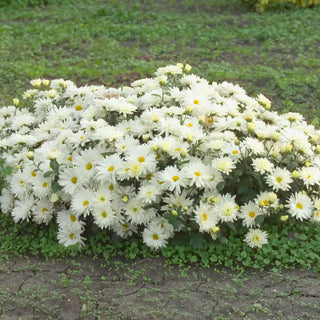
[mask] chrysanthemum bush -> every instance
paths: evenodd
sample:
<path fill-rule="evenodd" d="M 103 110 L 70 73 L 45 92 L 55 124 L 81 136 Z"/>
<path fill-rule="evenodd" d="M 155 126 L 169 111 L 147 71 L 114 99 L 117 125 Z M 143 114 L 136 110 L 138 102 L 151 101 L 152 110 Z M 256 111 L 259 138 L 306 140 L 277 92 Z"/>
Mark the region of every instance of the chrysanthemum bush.
<path fill-rule="evenodd" d="M 307 124 L 300 113 L 279 114 L 270 110 L 271 102 L 261 94 L 256 98 L 249 97 L 243 88 L 227 82 L 212 83 L 190 72 L 191 66 L 179 64 L 159 68 L 153 77 L 133 82 L 130 87 L 108 88 L 101 86 L 89 86 L 77 87 L 72 81 L 38 79 L 31 81 L 32 89 L 25 92 L 22 97 L 13 99 L 14 105 L 0 108 L 2 189 L 0 200 L 2 213 L 11 214 L 16 223 L 26 220 L 39 224 L 58 223 L 57 239 L 65 246 L 85 243 L 84 230 L 95 223 L 95 233 L 104 228 L 123 238 L 141 236 L 145 244 L 153 249 L 164 247 L 175 234 L 185 234 L 194 246 L 204 241 L 226 241 L 229 229 L 244 228 L 248 231 L 243 240 L 251 247 L 260 247 L 268 242 L 267 226 L 285 224 L 289 220 L 301 223 L 306 220 L 320 222 L 319 182 L 320 178 L 320 131 Z"/>

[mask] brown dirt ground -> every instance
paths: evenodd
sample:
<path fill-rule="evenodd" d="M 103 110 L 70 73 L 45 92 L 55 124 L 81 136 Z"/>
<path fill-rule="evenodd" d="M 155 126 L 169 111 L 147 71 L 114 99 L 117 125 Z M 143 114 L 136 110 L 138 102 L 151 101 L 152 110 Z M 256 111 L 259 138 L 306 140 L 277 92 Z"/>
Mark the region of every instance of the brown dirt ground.
<path fill-rule="evenodd" d="M 311 319 L 320 320 L 320 278 L 316 272 L 309 270 L 284 270 L 280 272 L 275 270 L 264 271 L 248 270 L 244 272 L 218 268 L 180 267 L 169 265 L 161 258 L 130 261 L 114 259 L 110 261 L 94 260 L 87 258 L 68 259 L 56 261 L 30 257 L 23 258 L 3 257 L 0 262 L 0 320 L 57 319 L 61 320 L 94 319 L 135 319 L 140 320 L 161 319 L 194 320 L 217 319 Z"/>

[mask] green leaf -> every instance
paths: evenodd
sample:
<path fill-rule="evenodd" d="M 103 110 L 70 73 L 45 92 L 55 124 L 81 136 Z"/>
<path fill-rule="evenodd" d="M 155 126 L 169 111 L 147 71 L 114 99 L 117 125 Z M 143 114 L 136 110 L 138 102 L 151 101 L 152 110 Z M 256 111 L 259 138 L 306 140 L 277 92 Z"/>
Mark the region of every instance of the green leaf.
<path fill-rule="evenodd" d="M 60 171 L 59 170 L 59 163 L 55 160 L 51 160 L 50 163 L 50 167 L 56 172 Z"/>
<path fill-rule="evenodd" d="M 225 182 L 223 181 L 222 181 L 218 183 L 216 187 L 216 188 L 218 191 L 222 191 L 223 190 L 225 186 Z"/>
<path fill-rule="evenodd" d="M 12 167 L 8 166 L 3 169 L 3 174 L 7 175 L 11 175 L 12 171 Z"/>
<path fill-rule="evenodd" d="M 45 178 L 50 176 L 56 173 L 54 172 L 56 171 L 47 171 L 49 172 L 45 172 L 44 175 Z"/>
<path fill-rule="evenodd" d="M 186 228 L 185 226 L 179 217 L 180 216 L 175 216 L 170 212 L 169 212 L 163 216 L 168 220 L 168 221 L 174 228 L 176 230 L 183 231 L 181 230 L 186 230 Z"/>
<path fill-rule="evenodd" d="M 222 244 L 227 244 L 228 243 L 228 239 L 226 237 L 222 236 L 220 237 L 219 238 L 219 242 Z"/>
<path fill-rule="evenodd" d="M 60 186 L 58 182 L 53 182 L 52 187 L 52 191 L 55 192 L 62 190 L 62 186 Z"/>
<path fill-rule="evenodd" d="M 265 216 L 263 215 L 259 215 L 255 218 L 254 222 L 259 225 L 261 225 L 263 222 L 265 218 Z"/>
<path fill-rule="evenodd" d="M 194 233 L 190 235 L 189 245 L 194 249 L 202 249 L 204 244 L 205 240 L 201 234 L 199 233 Z"/>

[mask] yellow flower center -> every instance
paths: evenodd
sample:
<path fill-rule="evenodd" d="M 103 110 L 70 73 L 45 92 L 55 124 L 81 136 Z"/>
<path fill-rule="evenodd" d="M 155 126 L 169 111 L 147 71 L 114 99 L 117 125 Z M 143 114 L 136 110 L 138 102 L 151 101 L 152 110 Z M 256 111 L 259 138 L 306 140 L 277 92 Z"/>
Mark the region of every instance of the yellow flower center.
<path fill-rule="evenodd" d="M 131 129 L 131 127 L 126 127 L 126 129 L 127 131 Z"/>
<path fill-rule="evenodd" d="M 106 199 L 102 196 L 101 195 L 100 199 L 103 203 L 105 200 Z"/>
<path fill-rule="evenodd" d="M 250 216 L 248 217 L 254 218 L 256 214 L 254 214 L 256 213 L 252 211 L 251 212 L 250 211 L 248 215 Z"/>
<path fill-rule="evenodd" d="M 110 166 L 108 169 L 109 172 L 114 171 L 114 166 Z"/>
<path fill-rule="evenodd" d="M 194 175 L 197 176 L 201 176 L 201 173 L 199 172 L 195 172 Z"/>
<path fill-rule="evenodd" d="M 197 105 L 199 104 L 199 100 L 196 99 L 192 102 Z"/>
<path fill-rule="evenodd" d="M 32 177 L 36 177 L 36 175 L 37 175 L 35 171 L 32 171 L 31 173 Z"/>
<path fill-rule="evenodd" d="M 207 215 L 208 214 L 204 213 L 202 215 L 202 221 L 206 221 L 207 219 Z"/>
<path fill-rule="evenodd" d="M 44 187 L 42 188 L 46 188 L 47 187 L 47 183 L 45 181 L 42 186 Z"/>
<path fill-rule="evenodd" d="M 81 111 L 83 109 L 81 105 L 77 105 L 76 107 L 75 105 L 75 110 L 77 111 Z"/>
<path fill-rule="evenodd" d="M 43 208 L 42 211 L 43 215 L 44 214 L 49 210 L 47 208 Z"/>
<path fill-rule="evenodd" d="M 297 202 L 296 207 L 301 210 L 302 208 L 303 210 L 303 205 L 300 203 L 298 203 Z"/>
<path fill-rule="evenodd" d="M 141 163 L 145 162 L 145 158 L 144 157 L 140 157 L 139 156 L 138 161 Z"/>
<path fill-rule="evenodd" d="M 281 182 L 283 179 L 280 177 L 277 177 L 276 180 L 278 183 L 282 183 Z"/>
<path fill-rule="evenodd" d="M 70 219 L 73 223 L 74 222 L 77 220 L 75 215 L 70 215 Z"/>
<path fill-rule="evenodd" d="M 74 234 L 72 232 L 70 235 L 69 233 L 69 237 L 72 241 L 74 238 Z"/>
<path fill-rule="evenodd" d="M 266 207 L 269 203 L 269 201 L 267 200 L 263 200 L 263 203 Z"/>
<path fill-rule="evenodd" d="M 72 161 L 72 156 L 70 156 L 66 159 L 70 162 Z"/>
<path fill-rule="evenodd" d="M 181 148 L 176 148 L 175 151 L 177 152 L 181 151 Z"/>
<path fill-rule="evenodd" d="M 152 176 L 152 174 L 147 174 L 146 178 L 147 180 L 151 180 Z"/>
<path fill-rule="evenodd" d="M 89 201 L 87 200 L 86 199 L 83 203 L 83 205 L 84 207 L 89 205 Z"/>
<path fill-rule="evenodd" d="M 259 242 L 260 241 L 260 237 L 258 235 L 254 235 L 256 236 L 253 236 L 253 241 L 255 242 Z"/>
<path fill-rule="evenodd" d="M 101 214 L 102 217 L 105 218 L 107 217 L 107 214 L 104 210 Z"/>
<path fill-rule="evenodd" d="M 23 187 L 24 181 L 21 180 L 20 183 L 21 187 L 22 185 Z"/>
<path fill-rule="evenodd" d="M 73 177 L 71 180 L 72 183 L 75 184 L 77 183 L 77 177 Z"/>
<path fill-rule="evenodd" d="M 307 179 L 310 179 L 311 177 L 311 175 L 309 175 L 308 174 Z"/>
<path fill-rule="evenodd" d="M 319 213 L 318 211 L 314 214 L 318 217 L 319 217 Z"/>
<path fill-rule="evenodd" d="M 109 187 L 108 187 L 110 191 L 113 191 L 114 189 L 113 185 L 109 185 Z"/>
<path fill-rule="evenodd" d="M 189 122 L 188 125 L 189 127 L 193 127 L 193 124 Z"/>
<path fill-rule="evenodd" d="M 233 155 L 240 153 L 236 150 L 234 150 L 233 149 L 232 154 L 235 154 Z"/>
<path fill-rule="evenodd" d="M 153 234 L 152 236 L 153 240 L 159 240 L 159 236 L 157 234 Z"/>
<path fill-rule="evenodd" d="M 172 180 L 176 182 L 177 180 L 178 182 L 179 178 L 178 176 L 174 176 L 173 175 Z"/>
<path fill-rule="evenodd" d="M 91 170 L 92 168 L 92 164 L 90 163 L 89 162 L 86 166 L 87 171 L 88 170 Z"/>

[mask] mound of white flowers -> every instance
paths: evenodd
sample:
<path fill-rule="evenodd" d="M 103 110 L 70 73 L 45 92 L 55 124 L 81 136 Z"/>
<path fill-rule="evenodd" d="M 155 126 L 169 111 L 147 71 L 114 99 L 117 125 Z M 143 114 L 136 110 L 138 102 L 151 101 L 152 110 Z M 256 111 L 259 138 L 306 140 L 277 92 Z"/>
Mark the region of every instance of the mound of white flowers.
<path fill-rule="evenodd" d="M 226 82 L 209 84 L 206 80 L 189 73 L 191 66 L 178 64 L 158 69 L 154 77 L 133 82 L 130 87 L 108 88 L 101 86 L 89 86 L 77 87 L 73 82 L 60 79 L 51 81 L 38 79 L 31 81 L 33 89 L 26 91 L 21 99 L 13 99 L 14 105 L 0 108 L 0 143 L 4 185 L 0 199 L 2 213 L 11 214 L 16 223 L 26 220 L 45 225 L 56 219 L 58 225 L 58 241 L 65 245 L 84 244 L 83 232 L 89 219 L 102 229 L 106 228 L 124 238 L 140 233 L 145 244 L 154 249 L 164 247 L 176 232 L 206 233 L 212 241 L 232 229 L 239 227 L 248 229 L 245 240 L 250 247 L 260 247 L 269 241 L 265 228 L 273 221 L 281 224 L 290 219 L 300 223 L 304 220 L 320 221 L 319 183 L 320 179 L 320 131 L 307 124 L 300 113 L 279 114 L 270 110 L 270 101 L 261 94 L 256 98 L 249 97 L 241 87 Z"/>

